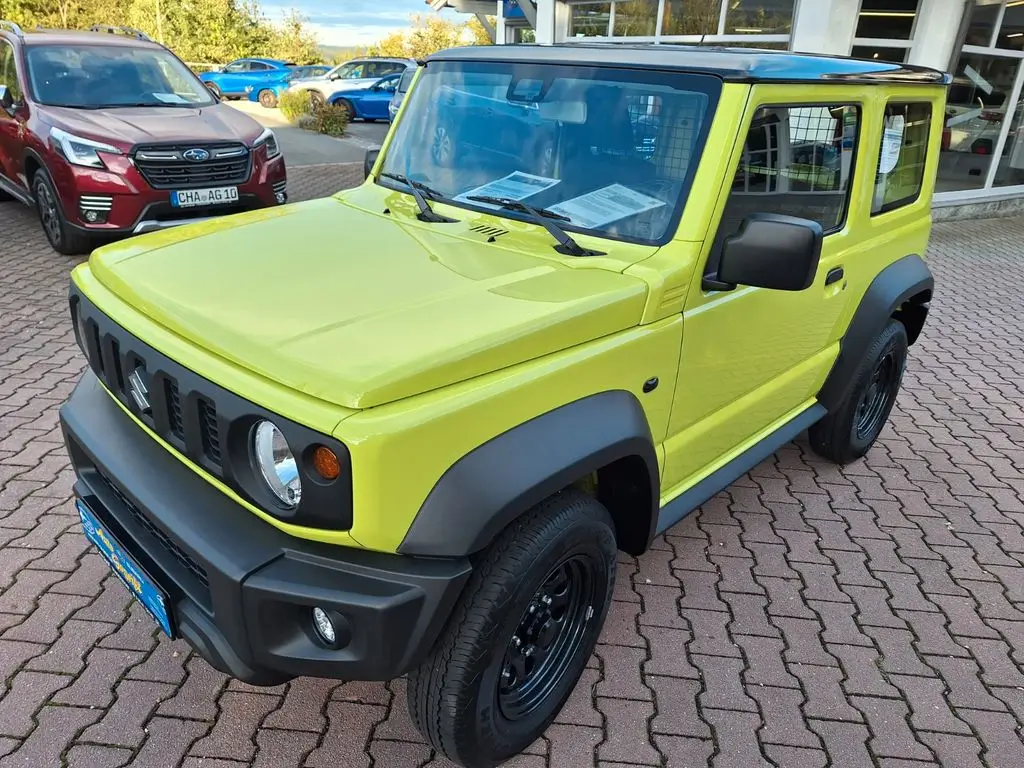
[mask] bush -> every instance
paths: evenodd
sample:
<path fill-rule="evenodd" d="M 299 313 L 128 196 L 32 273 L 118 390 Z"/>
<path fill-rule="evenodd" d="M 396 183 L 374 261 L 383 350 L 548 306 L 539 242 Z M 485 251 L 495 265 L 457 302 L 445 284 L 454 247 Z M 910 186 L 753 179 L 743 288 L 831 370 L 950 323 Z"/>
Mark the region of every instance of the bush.
<path fill-rule="evenodd" d="M 319 133 L 334 136 L 342 136 L 345 132 L 348 122 L 348 110 L 343 106 L 328 104 L 315 108 L 309 121 L 309 128 Z"/>
<path fill-rule="evenodd" d="M 311 116 L 313 110 L 313 106 L 308 93 L 297 91 L 285 91 L 279 96 L 278 106 L 283 117 L 293 124 L 299 124 L 303 117 Z"/>

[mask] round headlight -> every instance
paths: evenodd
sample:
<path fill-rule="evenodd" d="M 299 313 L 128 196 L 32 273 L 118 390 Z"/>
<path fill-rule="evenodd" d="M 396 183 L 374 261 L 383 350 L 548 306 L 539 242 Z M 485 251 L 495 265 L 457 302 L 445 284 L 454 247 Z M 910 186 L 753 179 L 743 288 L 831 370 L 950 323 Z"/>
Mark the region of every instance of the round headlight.
<path fill-rule="evenodd" d="M 253 456 L 268 487 L 281 502 L 291 509 L 299 505 L 301 497 L 301 484 L 295 457 L 292 453 L 283 434 L 277 426 L 268 421 L 260 421 L 253 432 Z"/>

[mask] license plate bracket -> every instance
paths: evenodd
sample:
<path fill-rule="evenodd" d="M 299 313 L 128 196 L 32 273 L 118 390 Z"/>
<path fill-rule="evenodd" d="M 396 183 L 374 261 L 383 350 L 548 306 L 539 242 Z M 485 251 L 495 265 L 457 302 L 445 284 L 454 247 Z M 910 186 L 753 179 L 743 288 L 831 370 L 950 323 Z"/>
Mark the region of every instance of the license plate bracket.
<path fill-rule="evenodd" d="M 83 500 L 76 498 L 76 505 L 85 535 L 94 545 L 115 574 L 137 601 L 141 603 L 161 629 L 171 638 L 175 637 L 169 609 L 169 600 L 166 593 L 157 583 L 127 552 L 121 543 L 97 517 Z"/>

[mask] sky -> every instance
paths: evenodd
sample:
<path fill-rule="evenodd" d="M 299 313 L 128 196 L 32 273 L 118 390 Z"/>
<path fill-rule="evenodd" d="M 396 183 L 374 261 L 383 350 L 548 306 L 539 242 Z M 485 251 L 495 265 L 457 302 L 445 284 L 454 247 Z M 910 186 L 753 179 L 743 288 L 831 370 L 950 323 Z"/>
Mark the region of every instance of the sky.
<path fill-rule="evenodd" d="M 278 19 L 287 9 L 294 8 L 307 18 L 310 27 L 317 35 L 321 44 L 344 46 L 365 45 L 376 41 L 397 29 L 408 26 L 410 15 L 434 13 L 424 0 L 264 0 L 260 5 L 267 17 L 273 20 Z"/>

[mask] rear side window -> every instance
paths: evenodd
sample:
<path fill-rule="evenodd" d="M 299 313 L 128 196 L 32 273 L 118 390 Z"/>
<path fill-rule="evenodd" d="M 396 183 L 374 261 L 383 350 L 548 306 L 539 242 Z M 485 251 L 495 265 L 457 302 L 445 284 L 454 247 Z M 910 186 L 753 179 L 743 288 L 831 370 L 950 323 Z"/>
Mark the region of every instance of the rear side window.
<path fill-rule="evenodd" d="M 854 153 L 860 120 L 860 110 L 854 105 L 763 106 L 755 115 L 748 132 L 743 152 L 730 192 L 719 229 L 719 244 L 727 237 L 737 232 L 744 218 L 755 213 L 774 213 L 800 217 L 818 222 L 826 234 L 840 230 L 845 220 L 854 165 Z"/>
<path fill-rule="evenodd" d="M 912 203 L 919 198 L 923 182 L 927 147 L 931 121 L 932 108 L 930 103 L 890 103 L 885 110 L 882 138 L 871 211 L 874 216 Z"/>
<path fill-rule="evenodd" d="M 405 70 L 400 79 L 396 90 L 400 93 L 405 93 L 409 87 L 417 70 L 413 66 Z"/>
<path fill-rule="evenodd" d="M 21 89 L 19 85 L 17 74 L 14 50 L 12 45 L 5 40 L 0 40 L 0 85 L 6 85 L 14 102 L 20 102 L 21 98 Z"/>

